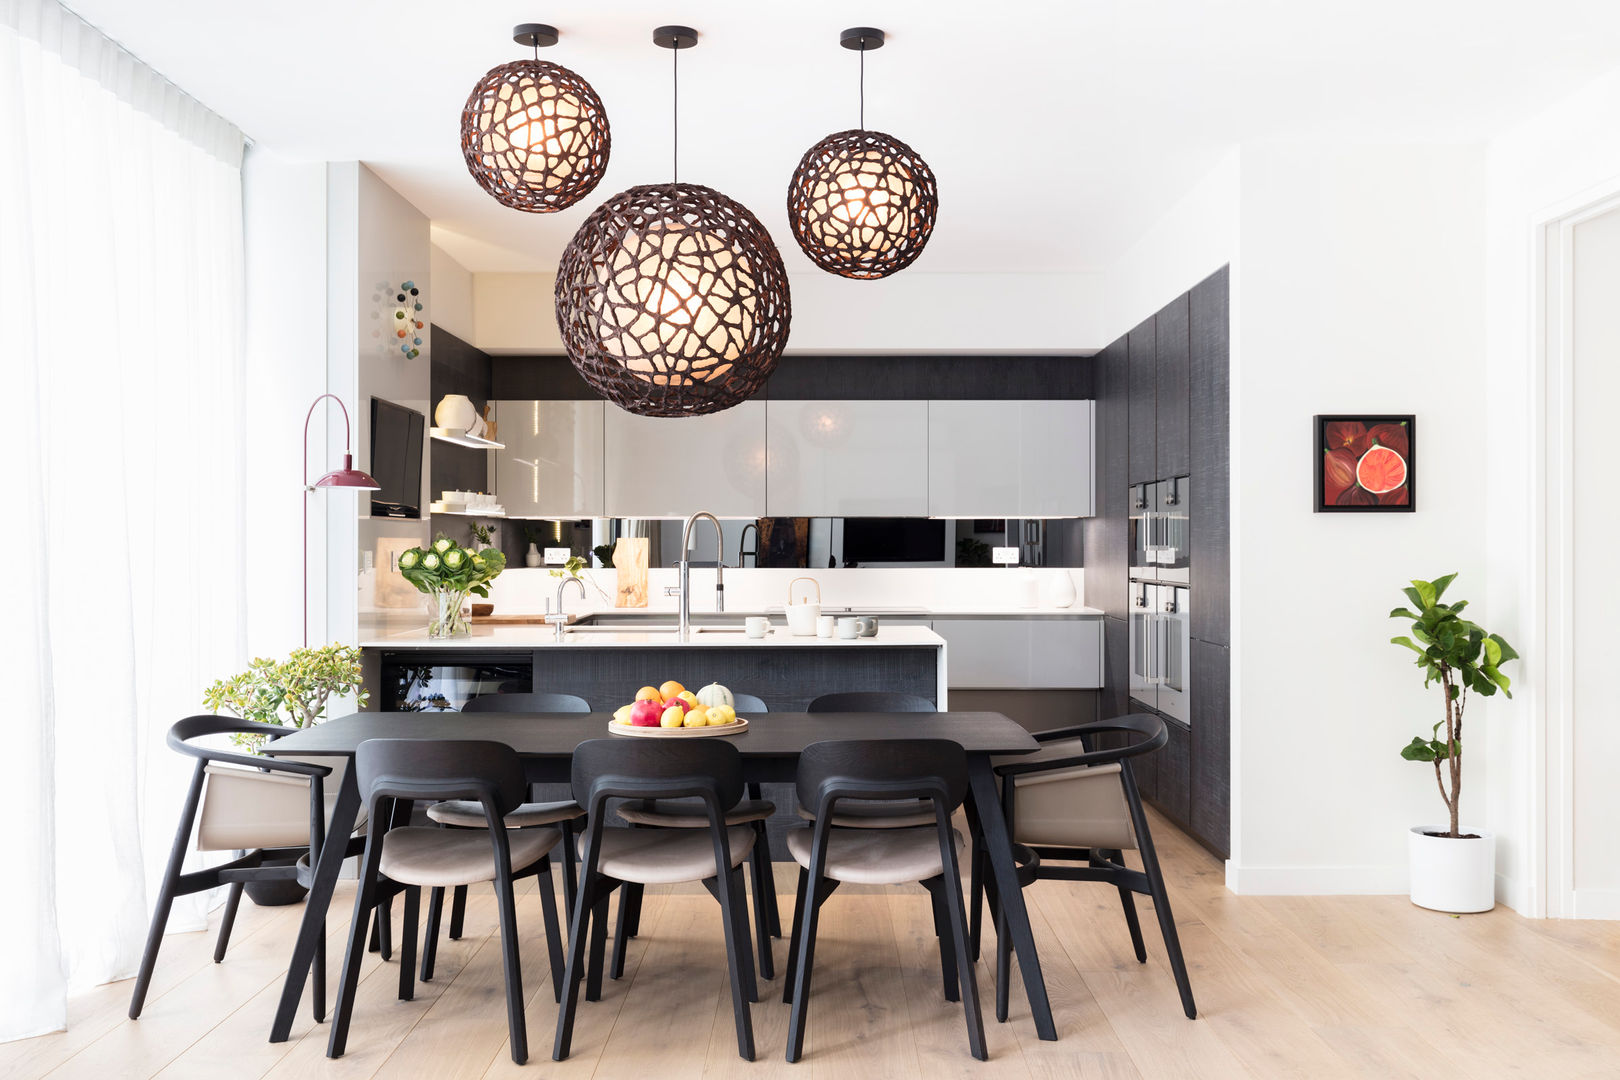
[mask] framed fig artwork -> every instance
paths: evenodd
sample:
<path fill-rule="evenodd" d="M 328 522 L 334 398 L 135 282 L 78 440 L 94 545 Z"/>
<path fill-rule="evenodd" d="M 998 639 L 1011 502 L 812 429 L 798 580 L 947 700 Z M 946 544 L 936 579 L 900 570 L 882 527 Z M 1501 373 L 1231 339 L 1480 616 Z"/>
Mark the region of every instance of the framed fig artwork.
<path fill-rule="evenodd" d="M 1314 420 L 1315 440 L 1315 512 L 1411 512 L 1415 510 L 1416 448 L 1414 415 L 1317 415 Z"/>

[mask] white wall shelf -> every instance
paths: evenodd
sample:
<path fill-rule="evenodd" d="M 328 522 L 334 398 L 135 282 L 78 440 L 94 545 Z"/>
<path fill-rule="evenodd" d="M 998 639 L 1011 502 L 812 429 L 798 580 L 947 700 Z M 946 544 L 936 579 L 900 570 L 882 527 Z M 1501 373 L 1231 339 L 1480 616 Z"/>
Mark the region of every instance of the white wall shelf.
<path fill-rule="evenodd" d="M 505 449 L 505 444 L 486 439 L 468 434 L 466 430 L 436 427 L 431 427 L 430 434 L 433 439 L 475 449 Z"/>

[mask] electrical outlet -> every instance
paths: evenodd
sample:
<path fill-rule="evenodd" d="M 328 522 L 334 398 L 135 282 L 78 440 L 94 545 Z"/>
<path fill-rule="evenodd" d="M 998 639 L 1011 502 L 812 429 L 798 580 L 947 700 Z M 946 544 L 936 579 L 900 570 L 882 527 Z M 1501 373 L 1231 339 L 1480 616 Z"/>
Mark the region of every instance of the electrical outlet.
<path fill-rule="evenodd" d="M 571 556 L 571 549 L 564 547 L 546 547 L 544 551 L 544 563 L 548 566 L 562 566 L 566 564 Z"/>
<path fill-rule="evenodd" d="M 999 565 L 1017 565 L 1020 560 L 1019 548 L 1015 546 L 997 546 L 992 549 L 992 562 Z"/>

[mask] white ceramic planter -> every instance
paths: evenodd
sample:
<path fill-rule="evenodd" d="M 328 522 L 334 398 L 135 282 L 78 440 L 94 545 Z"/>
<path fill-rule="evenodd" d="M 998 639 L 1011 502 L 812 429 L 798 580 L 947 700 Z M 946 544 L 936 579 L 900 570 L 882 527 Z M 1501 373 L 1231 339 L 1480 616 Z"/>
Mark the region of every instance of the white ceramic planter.
<path fill-rule="evenodd" d="M 1463 839 L 1426 835 L 1431 832 L 1445 833 L 1448 827 L 1441 825 L 1413 826 L 1409 831 L 1410 895 L 1413 904 L 1434 910 L 1455 913 L 1488 912 L 1494 905 L 1494 870 L 1495 834 L 1463 827 L 1463 833 L 1476 833 L 1475 838 Z"/>

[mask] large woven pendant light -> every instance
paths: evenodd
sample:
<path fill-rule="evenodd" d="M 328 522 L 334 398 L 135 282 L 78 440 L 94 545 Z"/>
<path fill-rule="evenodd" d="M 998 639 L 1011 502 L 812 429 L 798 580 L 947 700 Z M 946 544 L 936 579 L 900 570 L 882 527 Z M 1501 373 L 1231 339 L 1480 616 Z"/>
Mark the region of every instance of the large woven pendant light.
<path fill-rule="evenodd" d="M 860 26 L 842 31 L 841 45 L 861 53 L 860 127 L 827 136 L 806 152 L 790 179 L 787 202 L 789 220 L 796 241 L 807 256 L 823 270 L 853 279 L 882 278 L 907 267 L 919 256 L 931 236 L 938 210 L 937 185 L 931 168 L 909 145 L 888 134 L 864 129 L 864 59 L 866 52 L 882 47 L 886 35 L 879 29 Z"/>
<path fill-rule="evenodd" d="M 689 416 L 722 411 L 757 393 L 777 363 L 788 338 L 791 313 L 788 283 L 782 258 L 767 230 L 747 208 L 712 188 L 673 180 L 669 183 L 636 186 L 611 197 L 587 218 L 563 252 L 555 288 L 555 308 L 562 340 L 573 365 L 600 395 L 631 413 L 648 416 Z M 678 89 L 678 53 L 697 44 L 697 32 L 687 27 L 667 26 L 654 31 L 654 43 L 672 51 Z"/>
<path fill-rule="evenodd" d="M 558 30 L 543 24 L 521 24 L 513 28 L 514 41 L 534 48 L 534 58 L 497 66 L 476 83 L 461 114 L 461 145 L 470 173 L 483 189 L 506 206 L 533 213 L 552 213 L 576 204 L 596 187 L 605 172 L 611 149 L 610 129 L 603 104 L 591 85 L 570 69 L 538 60 L 538 49 L 557 44 Z"/>

